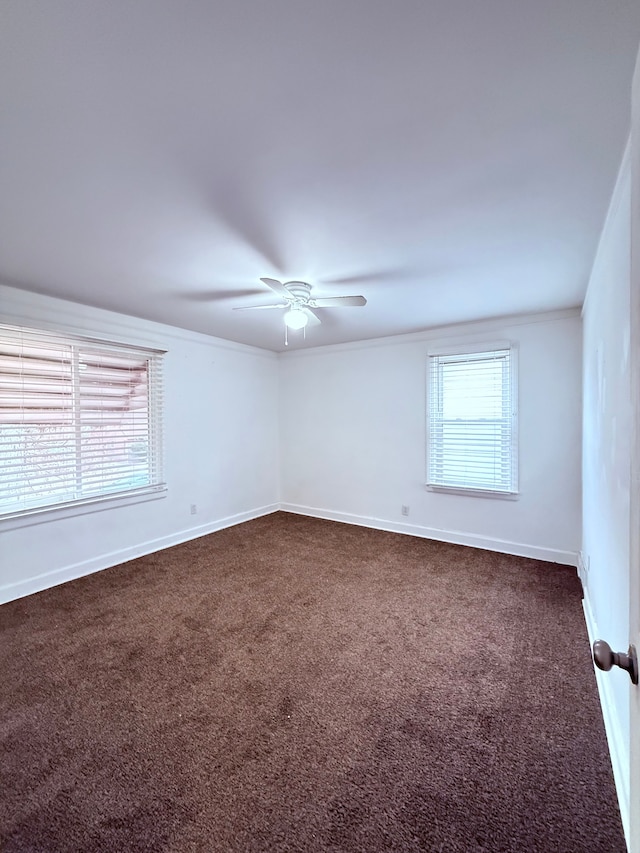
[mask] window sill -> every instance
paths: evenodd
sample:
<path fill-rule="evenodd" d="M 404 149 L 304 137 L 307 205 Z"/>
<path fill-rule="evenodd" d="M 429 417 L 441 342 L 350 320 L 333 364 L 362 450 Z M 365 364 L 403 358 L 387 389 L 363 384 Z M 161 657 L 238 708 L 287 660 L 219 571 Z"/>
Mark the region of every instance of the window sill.
<path fill-rule="evenodd" d="M 426 484 L 426 489 L 432 492 L 462 496 L 476 497 L 493 499 L 514 501 L 519 499 L 520 495 L 518 492 L 504 492 L 467 488 Z"/>
<path fill-rule="evenodd" d="M 165 498 L 167 494 L 167 487 L 163 487 L 146 492 L 104 496 L 61 506 L 55 506 L 39 507 L 13 515 L 8 515 L 4 518 L 0 517 L 0 531 L 5 531 L 45 523 L 57 521 L 86 514 L 124 507 Z"/>

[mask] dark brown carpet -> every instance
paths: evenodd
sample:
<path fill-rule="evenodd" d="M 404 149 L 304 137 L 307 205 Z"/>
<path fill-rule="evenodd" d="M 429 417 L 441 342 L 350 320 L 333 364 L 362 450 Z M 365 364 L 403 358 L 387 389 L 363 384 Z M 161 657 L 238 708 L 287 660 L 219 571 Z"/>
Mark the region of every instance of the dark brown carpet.
<path fill-rule="evenodd" d="M 431 851 L 568 851 L 625 851 L 581 608 L 581 591 L 574 569 L 409 537 L 278 513 L 0 607 L 1 711 L 0 849 L 5 853 L 75 851 Z"/>

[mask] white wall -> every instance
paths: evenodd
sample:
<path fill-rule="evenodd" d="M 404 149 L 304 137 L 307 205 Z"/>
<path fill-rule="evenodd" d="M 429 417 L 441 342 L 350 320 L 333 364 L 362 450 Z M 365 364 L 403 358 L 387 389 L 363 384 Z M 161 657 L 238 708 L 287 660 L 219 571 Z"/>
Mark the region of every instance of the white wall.
<path fill-rule="evenodd" d="M 165 474 L 169 489 L 164 498 L 110 508 L 63 517 L 60 511 L 35 515 L 25 524 L 24 520 L 0 522 L 0 601 L 8 600 L 257 515 L 277 509 L 278 494 L 278 362 L 275 354 L 170 327 L 0 286 L 0 321 L 60 329 L 165 349 Z M 190 504 L 197 504 L 197 515 L 190 515 Z"/>
<path fill-rule="evenodd" d="M 583 359 L 584 403 L 583 428 L 583 531 L 581 572 L 585 589 L 585 610 L 591 641 L 600 637 L 607 640 L 617 651 L 626 651 L 629 641 L 629 541 L 630 507 L 631 396 L 629 354 L 630 332 L 630 250 L 631 183 L 628 150 L 622 166 L 592 272 L 583 311 L 584 348 Z M 598 671 L 598 682 L 623 818 L 627 823 L 629 799 L 629 677 L 623 670 L 615 669 L 604 676 Z"/>
<path fill-rule="evenodd" d="M 556 561 L 575 563 L 580 539 L 580 384 L 581 324 L 577 311 L 461 326 L 418 335 L 286 353 L 282 356 L 126 316 L 0 287 L 0 318 L 166 349 L 165 380 L 166 404 L 165 453 L 168 494 L 162 499 L 70 515 L 57 511 L 18 521 L 0 522 L 0 601 L 7 600 L 278 508 L 291 510 Z M 514 501 L 463 497 L 430 492 L 424 487 L 425 447 L 426 353 L 433 342 L 452 343 L 510 339 L 519 346 L 520 424 L 520 500 Z M 410 505 L 409 518 L 401 517 L 401 504 Z M 190 516 L 190 504 L 198 505 L 198 515 Z"/>
<path fill-rule="evenodd" d="M 283 507 L 290 510 L 575 565 L 580 542 L 581 460 L 581 324 L 578 310 L 556 314 L 464 325 L 410 336 L 284 353 L 280 358 L 282 493 Z M 516 341 L 519 348 L 520 499 L 513 501 L 432 493 L 425 488 L 425 454 L 426 359 L 430 345 L 502 340 Z M 408 519 L 401 516 L 401 505 L 411 507 Z"/>

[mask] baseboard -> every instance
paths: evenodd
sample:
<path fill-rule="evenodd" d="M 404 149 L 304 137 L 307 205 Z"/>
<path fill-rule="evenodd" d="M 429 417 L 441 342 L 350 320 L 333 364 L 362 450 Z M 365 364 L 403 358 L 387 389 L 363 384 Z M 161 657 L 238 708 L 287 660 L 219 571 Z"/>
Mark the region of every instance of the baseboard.
<path fill-rule="evenodd" d="M 612 692 L 612 683 L 611 678 L 594 666 L 596 679 L 602 711 L 618 800 L 625 837 L 629 848 L 630 801 L 629 780 L 628 774 L 629 756 L 625 750 Z M 583 607 L 590 646 L 598 638 L 599 634 L 591 605 L 587 585 L 584 589 Z"/>
<path fill-rule="evenodd" d="M 377 518 L 337 512 L 288 503 L 271 504 L 139 544 L 133 547 L 112 552 L 44 574 L 9 584 L 0 587 L 0 604 L 8 602 L 119 564 L 217 531 L 280 510 L 293 513 L 441 541 L 542 560 L 547 562 L 577 565 L 577 553 L 533 546 L 454 531 L 447 531 L 406 523 L 397 523 Z"/>
<path fill-rule="evenodd" d="M 277 511 L 279 504 L 272 504 L 223 518 L 215 521 L 142 543 L 132 547 L 115 551 L 47 573 L 0 587 L 0 604 L 5 603 L 114 566 L 200 537 Z"/>
<path fill-rule="evenodd" d="M 554 549 L 486 537 L 463 532 L 442 530 L 413 524 L 393 522 L 383 519 L 333 511 L 289 503 L 283 503 L 279 505 L 282 511 L 335 521 L 434 540 L 535 559 L 548 562 L 577 566 L 578 556 L 577 552 Z"/>

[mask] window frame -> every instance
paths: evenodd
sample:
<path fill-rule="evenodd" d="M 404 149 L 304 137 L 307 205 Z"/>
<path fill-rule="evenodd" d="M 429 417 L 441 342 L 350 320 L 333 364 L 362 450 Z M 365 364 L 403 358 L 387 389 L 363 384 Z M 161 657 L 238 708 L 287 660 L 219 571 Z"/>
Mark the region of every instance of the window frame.
<path fill-rule="evenodd" d="M 31 338 L 35 345 L 45 342 L 70 347 L 76 360 L 82 348 L 96 348 L 113 357 L 137 357 L 147 360 L 146 380 L 148 397 L 147 416 L 147 431 L 151 455 L 148 466 L 151 482 L 146 485 L 96 493 L 70 499 L 59 500 L 40 505 L 24 506 L 19 509 L 0 509 L 0 529 L 12 529 L 45 520 L 54 520 L 157 499 L 165 497 L 167 490 L 164 474 L 164 416 L 162 383 L 164 350 L 149 346 L 115 340 L 105 337 L 94 337 L 47 326 L 17 322 L 0 322 L 0 331 L 24 337 L 26 342 Z M 75 402 L 72 410 L 74 423 L 78 415 Z M 78 411 L 81 403 L 77 400 Z"/>
<path fill-rule="evenodd" d="M 430 348 L 427 354 L 426 367 L 426 458 L 425 462 L 426 476 L 425 488 L 430 492 L 505 500 L 518 500 L 520 496 L 519 485 L 519 430 L 518 375 L 519 371 L 518 346 L 513 341 L 501 340 L 471 344 L 462 344 L 454 346 Z M 509 376 L 511 412 L 509 419 L 510 429 L 510 486 L 509 490 L 499 489 L 481 488 L 443 483 L 431 482 L 432 428 L 431 412 L 432 378 L 432 359 L 436 357 L 447 358 L 467 355 L 474 356 L 504 350 L 509 351 Z"/>

